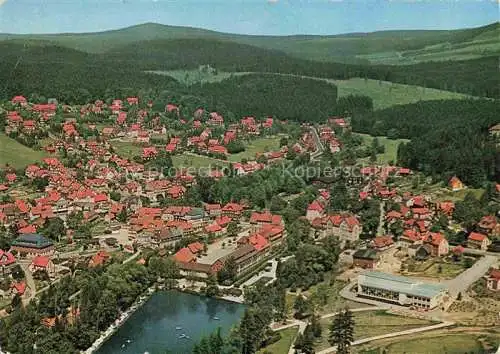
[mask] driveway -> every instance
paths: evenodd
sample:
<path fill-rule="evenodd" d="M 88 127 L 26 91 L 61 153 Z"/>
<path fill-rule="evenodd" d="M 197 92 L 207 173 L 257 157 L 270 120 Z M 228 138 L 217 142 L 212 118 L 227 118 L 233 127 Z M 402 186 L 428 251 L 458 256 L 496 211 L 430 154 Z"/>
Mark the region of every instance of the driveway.
<path fill-rule="evenodd" d="M 496 256 L 486 255 L 479 260 L 470 268 L 463 272 L 453 279 L 445 281 L 444 282 L 448 289 L 451 296 L 456 297 L 459 292 L 463 292 L 467 290 L 471 285 L 482 277 L 488 271 L 490 267 L 497 263 L 498 259 Z"/>
<path fill-rule="evenodd" d="M 271 270 L 267 271 L 260 272 L 252 277 L 241 285 L 241 287 L 248 286 L 249 286 L 255 283 L 260 279 L 263 277 L 268 277 L 273 279 L 268 281 L 270 282 L 269 283 L 275 280 L 276 278 L 276 274 L 277 266 L 278 262 L 274 259 L 270 260 L 271 264 Z"/>

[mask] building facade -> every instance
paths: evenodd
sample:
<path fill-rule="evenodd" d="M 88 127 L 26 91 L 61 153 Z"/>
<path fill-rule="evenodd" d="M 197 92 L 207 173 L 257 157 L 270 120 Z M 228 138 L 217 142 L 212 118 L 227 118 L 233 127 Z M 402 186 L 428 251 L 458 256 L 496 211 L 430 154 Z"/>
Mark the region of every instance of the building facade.
<path fill-rule="evenodd" d="M 386 273 L 374 271 L 367 271 L 358 276 L 357 292 L 358 296 L 366 297 L 403 306 L 415 307 L 415 308 L 428 310 L 440 306 L 448 294 L 444 286 L 436 284 L 425 283 L 420 281 L 401 276 L 398 276 Z"/>

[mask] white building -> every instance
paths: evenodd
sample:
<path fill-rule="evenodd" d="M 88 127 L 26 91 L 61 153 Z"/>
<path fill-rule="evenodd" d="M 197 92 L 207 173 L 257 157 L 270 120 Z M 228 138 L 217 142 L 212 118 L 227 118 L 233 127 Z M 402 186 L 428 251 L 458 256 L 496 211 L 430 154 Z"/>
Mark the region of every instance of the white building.
<path fill-rule="evenodd" d="M 361 296 L 405 306 L 412 306 L 424 309 L 432 309 L 440 305 L 443 301 L 447 293 L 446 289 L 443 285 L 426 283 L 409 278 L 376 271 L 367 271 L 358 276 L 357 295 Z"/>

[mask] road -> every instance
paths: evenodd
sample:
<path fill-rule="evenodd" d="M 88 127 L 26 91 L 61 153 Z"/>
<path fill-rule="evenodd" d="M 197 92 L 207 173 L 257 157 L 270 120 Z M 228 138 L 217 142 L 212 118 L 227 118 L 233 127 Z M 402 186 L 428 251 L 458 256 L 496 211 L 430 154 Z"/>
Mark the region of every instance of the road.
<path fill-rule="evenodd" d="M 279 262 L 274 259 L 270 261 L 272 265 L 271 264 L 271 269 L 268 271 L 263 271 L 256 274 L 245 282 L 239 287 L 243 288 L 245 286 L 249 286 L 257 282 L 257 281 L 263 277 L 267 277 L 272 278 L 267 284 L 275 280 L 276 278 L 276 271 L 278 263 Z"/>
<path fill-rule="evenodd" d="M 324 151 L 325 150 L 323 145 L 319 137 L 317 130 L 314 126 L 311 126 L 310 129 L 316 144 L 317 150 L 311 154 L 311 159 L 315 159 L 321 155 Z"/>
<path fill-rule="evenodd" d="M 444 281 L 448 289 L 451 296 L 456 297 L 459 292 L 463 292 L 467 290 L 472 284 L 478 280 L 488 271 L 490 267 L 497 263 L 498 259 L 496 256 L 486 255 L 480 259 L 470 268 L 463 272 L 453 279 Z"/>
<path fill-rule="evenodd" d="M 278 331 L 297 326 L 299 327 L 296 336 L 299 334 L 303 334 L 306 328 L 308 323 L 305 321 L 299 320 L 295 320 L 290 323 L 274 328 L 273 327 L 273 331 Z M 383 309 L 380 307 L 366 307 L 364 308 L 351 309 L 351 312 L 356 312 L 371 311 Z M 321 316 L 322 319 L 326 319 L 334 316 L 338 314 L 338 312 L 332 312 L 334 313 L 329 313 Z M 288 352 L 288 354 L 294 354 L 295 352 L 294 346 L 295 340 L 293 340 Z"/>
<path fill-rule="evenodd" d="M 377 340 L 396 337 L 429 331 L 443 328 L 448 327 L 455 324 L 452 322 L 442 322 L 442 323 L 425 327 L 421 327 L 403 331 L 385 334 L 353 341 L 350 346 L 353 346 L 362 344 Z M 318 354 L 323 354 L 334 353 L 337 347 L 333 346 L 317 353 Z"/>
<path fill-rule="evenodd" d="M 382 200 L 379 204 L 380 209 L 379 224 L 377 230 L 376 236 L 382 236 L 385 234 L 384 231 L 383 227 L 385 219 L 385 202 L 383 201 Z"/>
<path fill-rule="evenodd" d="M 30 289 L 29 294 L 29 296 L 23 299 L 23 305 L 27 305 L 36 294 L 36 285 L 32 275 L 32 272 L 28 269 L 30 264 L 29 262 L 18 262 L 21 267 L 25 275 L 26 284 L 29 289 Z"/>

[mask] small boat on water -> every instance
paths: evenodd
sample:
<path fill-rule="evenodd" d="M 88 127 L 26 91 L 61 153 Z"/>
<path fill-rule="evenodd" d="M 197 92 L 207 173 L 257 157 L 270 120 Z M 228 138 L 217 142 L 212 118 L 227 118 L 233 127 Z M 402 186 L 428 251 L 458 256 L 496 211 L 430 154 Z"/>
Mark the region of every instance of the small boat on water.
<path fill-rule="evenodd" d="M 211 318 L 214 320 L 220 320 L 220 318 L 215 316 Z"/>
<path fill-rule="evenodd" d="M 129 339 L 126 340 L 127 343 L 131 343 L 131 340 Z"/>
<path fill-rule="evenodd" d="M 188 338 L 187 337 L 187 335 L 185 334 L 181 334 L 177 337 L 180 339 Z"/>
<path fill-rule="evenodd" d="M 174 329 L 178 330 L 182 330 L 182 327 L 178 326 Z"/>

